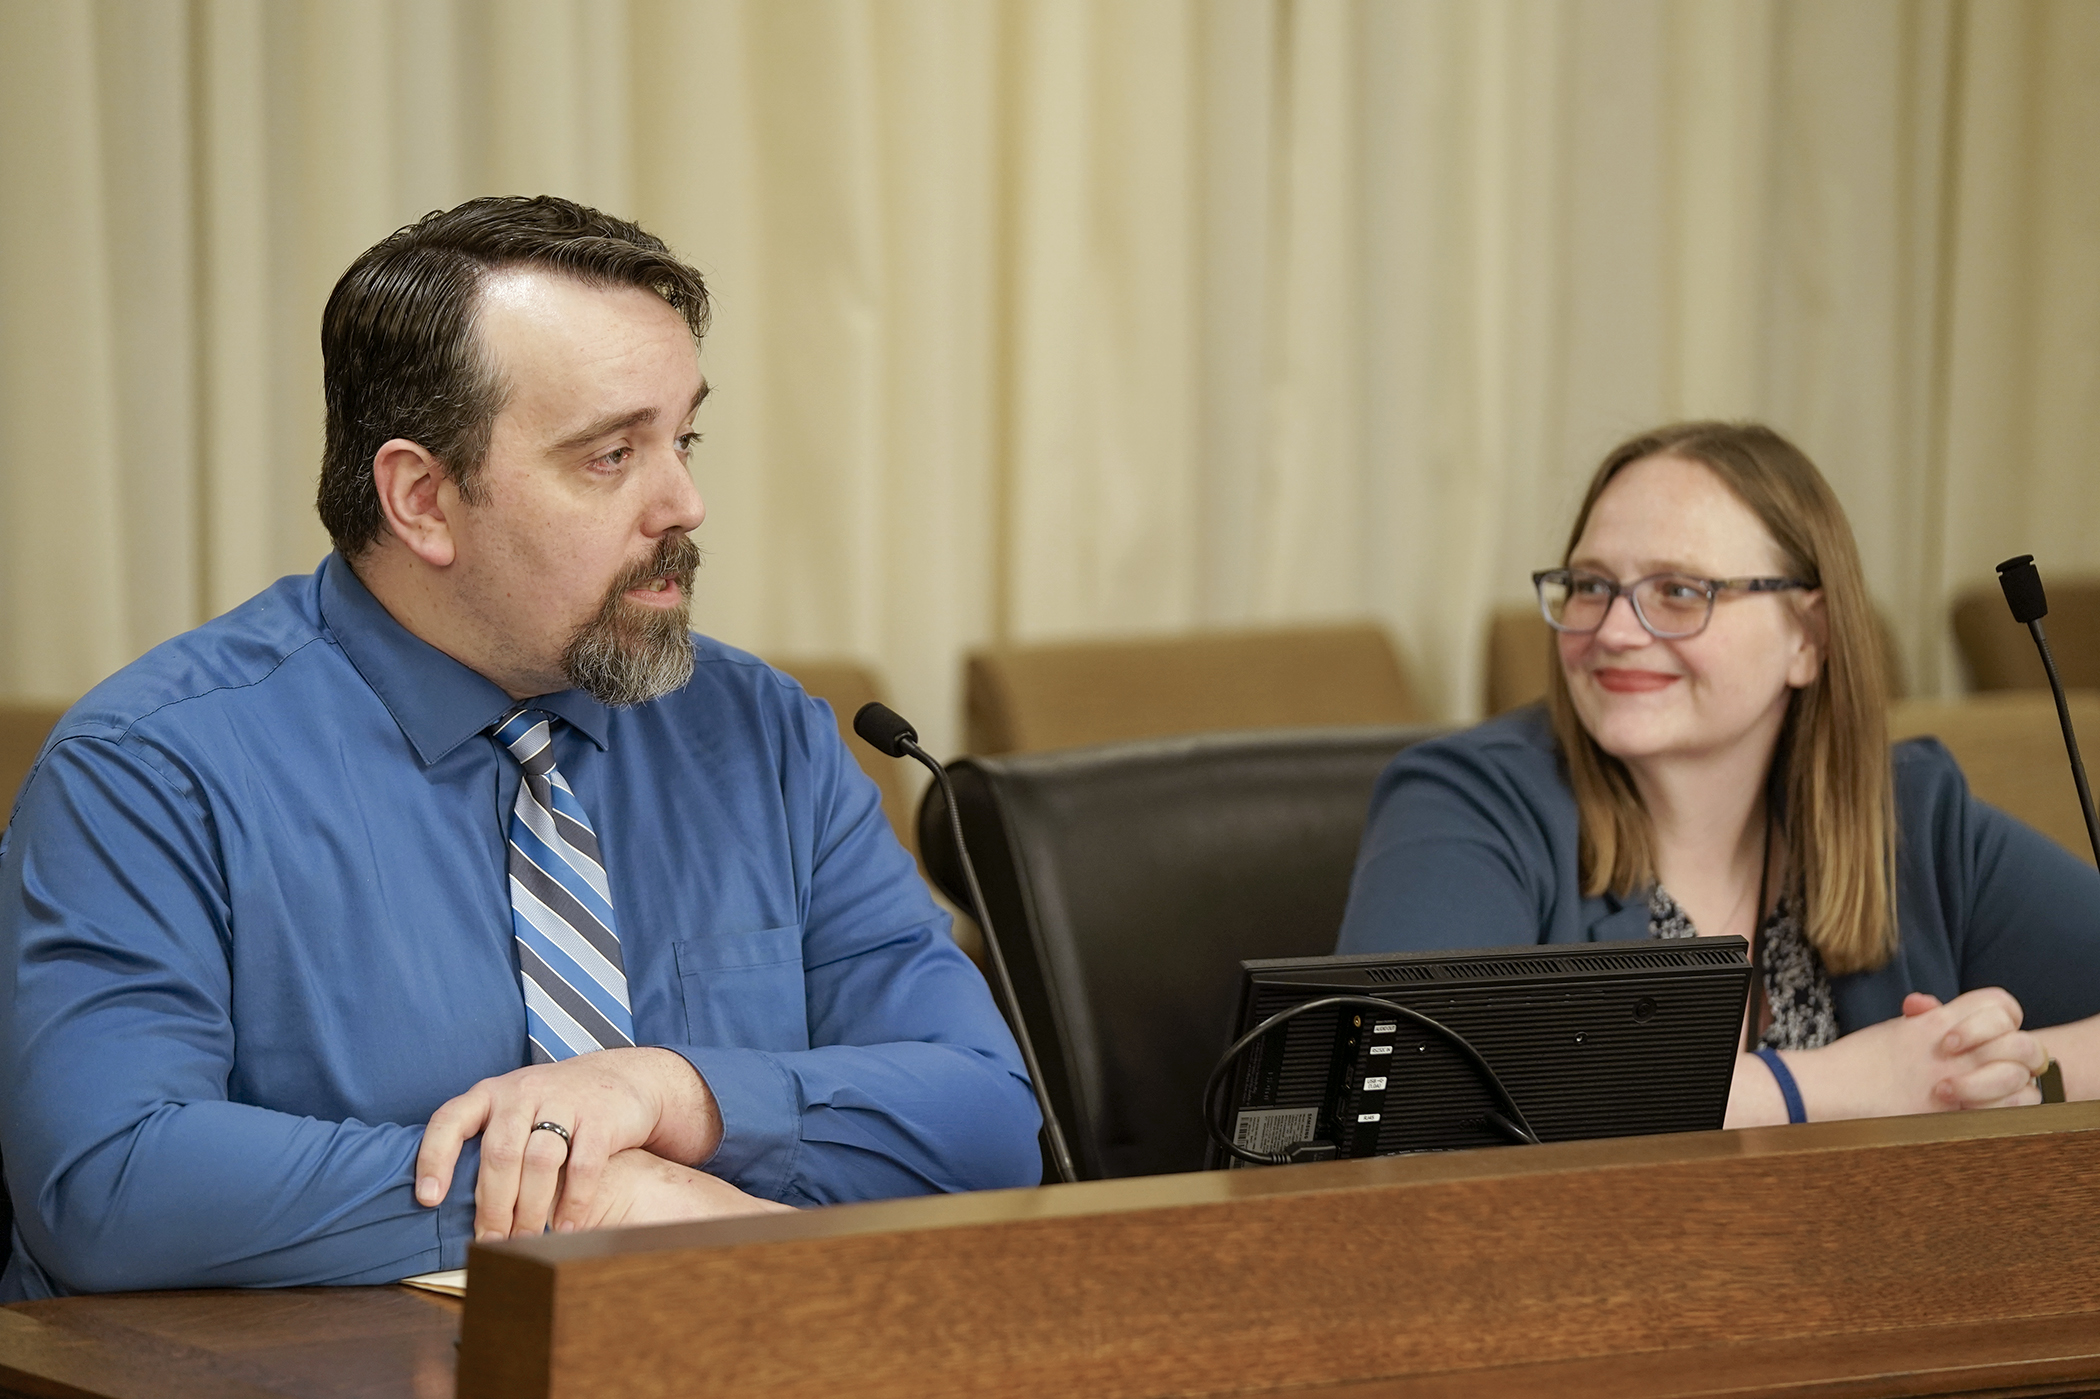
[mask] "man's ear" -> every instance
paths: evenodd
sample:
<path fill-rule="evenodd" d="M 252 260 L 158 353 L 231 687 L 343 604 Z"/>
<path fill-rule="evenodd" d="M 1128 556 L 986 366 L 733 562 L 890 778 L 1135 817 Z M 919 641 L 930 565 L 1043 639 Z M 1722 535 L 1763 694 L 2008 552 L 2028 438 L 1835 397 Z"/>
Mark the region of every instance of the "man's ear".
<path fill-rule="evenodd" d="M 1787 677 L 1788 684 L 1797 689 L 1813 683 L 1822 672 L 1828 650 L 1828 613 L 1823 592 L 1819 589 L 1804 594 L 1796 609 L 1800 630 L 1796 652 L 1790 660 Z"/>
<path fill-rule="evenodd" d="M 456 550 L 451 523 L 445 513 L 442 486 L 446 478 L 445 466 L 424 447 L 408 439 L 394 438 L 381 445 L 373 460 L 373 477 L 381 512 L 390 531 L 417 557 L 433 567 L 447 567 L 453 562 Z"/>

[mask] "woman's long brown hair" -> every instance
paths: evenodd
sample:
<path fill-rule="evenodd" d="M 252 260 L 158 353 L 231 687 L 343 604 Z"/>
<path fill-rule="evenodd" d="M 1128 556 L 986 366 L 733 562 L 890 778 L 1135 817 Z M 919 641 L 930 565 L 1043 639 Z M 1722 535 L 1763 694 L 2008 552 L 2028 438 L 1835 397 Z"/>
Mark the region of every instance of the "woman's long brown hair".
<path fill-rule="evenodd" d="M 1820 675 L 1792 695 L 1775 754 L 1773 778 L 1788 871 L 1804 903 L 1804 930 L 1833 976 L 1880 966 L 1893 954 L 1896 938 L 1893 879 L 1895 824 L 1885 706 L 1887 692 L 1880 636 L 1849 524 L 1833 492 L 1810 459 L 1779 434 L 1761 425 L 1697 422 L 1657 428 L 1623 443 L 1607 456 L 1592 480 L 1569 536 L 1564 565 L 1579 541 L 1597 500 L 1619 470 L 1646 457 L 1669 456 L 1706 465 L 1758 516 L 1779 546 L 1789 575 L 1821 586 L 1827 634 Z M 1584 895 L 1627 894 L 1656 882 L 1654 832 L 1626 765 L 1601 749 L 1579 723 L 1557 652 L 1549 671 L 1549 709 L 1580 816 L 1580 864 Z"/>

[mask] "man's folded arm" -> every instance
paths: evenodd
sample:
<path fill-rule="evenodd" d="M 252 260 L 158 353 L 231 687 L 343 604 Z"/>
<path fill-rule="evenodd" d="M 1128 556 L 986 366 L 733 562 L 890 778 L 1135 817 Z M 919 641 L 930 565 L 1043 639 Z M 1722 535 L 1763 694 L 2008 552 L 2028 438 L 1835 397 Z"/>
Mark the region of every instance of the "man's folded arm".
<path fill-rule="evenodd" d="M 904 1041 L 863 1046 L 835 1045 L 788 1053 L 735 1048 L 675 1046 L 709 1082 L 725 1124 L 722 1146 L 703 1168 L 758 1196 L 801 1205 L 1032 1185 L 1041 1178 L 1036 1132 L 1040 1122 L 1027 1081 L 1013 1067 L 984 1052 L 953 1044 Z"/>
<path fill-rule="evenodd" d="M 1039 1114 L 1014 1041 L 979 972 L 957 948 L 902 851 L 889 839 L 888 850 L 902 863 L 905 879 L 888 884 L 855 876 L 851 916 L 841 916 L 817 899 L 804 937 L 803 988 L 812 1049 L 787 1052 L 720 1046 L 674 1046 L 707 1081 L 721 1115 L 722 1144 L 704 1168 L 759 1196 L 798 1205 L 1032 1185 L 1040 1180 Z M 877 940 L 868 933 L 915 914 L 918 920 Z M 869 874 L 889 862 L 876 847 L 858 869 Z"/>
<path fill-rule="evenodd" d="M 9 1177 L 32 1196 L 16 1196 L 17 1226 L 49 1281 L 65 1291 L 92 1292 L 204 1287 L 330 1285 L 386 1282 L 424 1271 L 463 1266 L 472 1225 L 475 1158 L 470 1147 L 451 1196 L 435 1211 L 414 1205 L 409 1182 L 421 1127 L 322 1122 L 221 1100 L 169 1104 L 68 1161 L 44 1157 L 20 1170 L 9 1156 Z"/>
<path fill-rule="evenodd" d="M 376 1281 L 461 1263 L 471 1229 L 473 1168 L 464 1170 L 446 1203 L 433 1211 L 414 1204 L 411 1174 L 422 1126 L 333 1122 L 228 1100 L 234 1061 L 227 903 L 210 824 L 172 762 L 142 745 L 79 737 L 56 745 L 24 794 L 0 868 L 0 933 L 15 986 L 0 1002 L 0 1083 L 6 1084 L 4 1158 L 19 1229 L 50 1283 L 74 1291 Z"/>
<path fill-rule="evenodd" d="M 955 944 L 910 855 L 896 842 L 880 806 L 880 793 L 842 745 L 827 708 L 803 699 L 798 718 L 811 806 L 801 961 L 810 1050 L 791 1052 L 676 1045 L 707 1081 L 720 1107 L 724 1141 L 706 1169 L 757 1195 L 799 1205 L 1037 1184 L 1040 1178 L 1039 1115 L 1015 1042 L 981 974 Z"/>

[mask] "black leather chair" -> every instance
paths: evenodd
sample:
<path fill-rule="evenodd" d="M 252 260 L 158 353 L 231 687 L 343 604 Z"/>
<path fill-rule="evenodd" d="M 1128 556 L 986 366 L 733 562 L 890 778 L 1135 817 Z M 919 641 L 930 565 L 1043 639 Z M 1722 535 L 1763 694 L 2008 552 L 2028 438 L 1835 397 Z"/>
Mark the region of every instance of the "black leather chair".
<path fill-rule="evenodd" d="M 1443 729 L 1378 727 L 1215 734 L 1027 754 L 959 759 L 951 768 L 964 832 L 1041 1058 L 1047 1092 L 1061 1117 L 1081 1177 L 1109 1178 L 1201 1169 L 1206 1141 L 1198 1101 L 1204 1080 L 1229 1038 L 1242 959 L 1332 953 L 1373 782 L 1398 750 Z M 940 789 L 934 785 L 919 810 L 920 851 L 935 882 L 961 907 L 969 907 Z"/>

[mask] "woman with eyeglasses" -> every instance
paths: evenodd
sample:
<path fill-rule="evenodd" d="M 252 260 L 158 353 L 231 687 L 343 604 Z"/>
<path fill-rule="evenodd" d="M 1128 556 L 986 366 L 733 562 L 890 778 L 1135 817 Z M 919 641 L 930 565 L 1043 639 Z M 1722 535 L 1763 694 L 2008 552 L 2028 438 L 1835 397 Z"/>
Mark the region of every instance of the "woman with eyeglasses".
<path fill-rule="evenodd" d="M 1339 945 L 1343 953 L 1732 934 L 1750 940 L 1757 969 L 1728 1108 L 1728 1126 L 1895 1114 L 2100 1096 L 2100 874 L 2049 839 L 1972 797 L 1953 758 L 1933 739 L 1888 744 L 1882 656 L 1855 544 L 1841 506 L 1811 461 L 1764 426 L 1695 422 L 1659 429 L 1625 442 L 1601 463 L 1575 521 L 1563 566 L 1534 576 L 1558 650 L 1547 702 L 1401 753 L 1377 785 Z"/>

